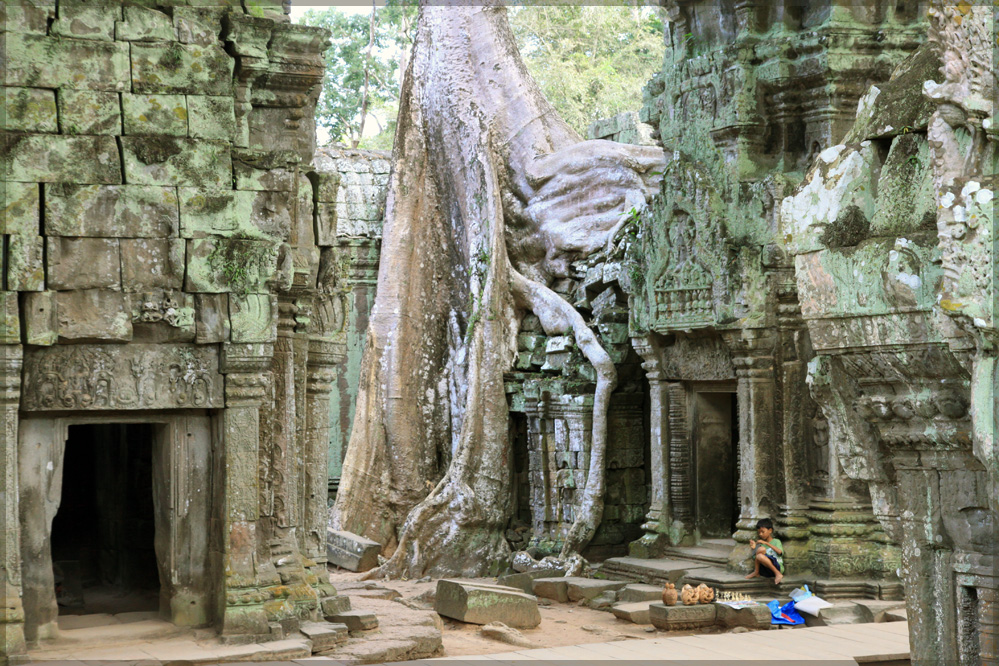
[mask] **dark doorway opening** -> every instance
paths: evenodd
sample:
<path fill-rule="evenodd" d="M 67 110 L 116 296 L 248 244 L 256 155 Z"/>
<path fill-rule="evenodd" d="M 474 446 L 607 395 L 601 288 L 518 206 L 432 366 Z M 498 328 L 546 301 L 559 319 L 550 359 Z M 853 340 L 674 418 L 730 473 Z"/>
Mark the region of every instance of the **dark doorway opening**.
<path fill-rule="evenodd" d="M 731 392 L 699 392 L 695 392 L 695 410 L 696 518 L 697 530 L 702 538 L 730 538 L 735 531 L 740 511 L 738 484 L 739 450 L 736 394 Z"/>
<path fill-rule="evenodd" d="M 153 444 L 157 428 L 151 424 L 111 424 L 70 425 L 68 429 L 60 505 L 53 522 L 51 545 L 59 614 L 115 613 L 159 610 L 160 583 L 155 550 L 155 517 L 153 494 Z"/>

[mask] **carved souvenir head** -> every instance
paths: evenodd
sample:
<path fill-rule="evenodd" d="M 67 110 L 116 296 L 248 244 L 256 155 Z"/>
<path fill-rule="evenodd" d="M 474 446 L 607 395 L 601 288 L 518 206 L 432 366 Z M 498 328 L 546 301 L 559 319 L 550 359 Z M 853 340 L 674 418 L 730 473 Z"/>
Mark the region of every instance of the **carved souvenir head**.
<path fill-rule="evenodd" d="M 669 606 L 676 605 L 678 598 L 678 594 L 674 584 L 670 583 L 666 583 L 662 595 L 662 601 L 665 605 Z"/>

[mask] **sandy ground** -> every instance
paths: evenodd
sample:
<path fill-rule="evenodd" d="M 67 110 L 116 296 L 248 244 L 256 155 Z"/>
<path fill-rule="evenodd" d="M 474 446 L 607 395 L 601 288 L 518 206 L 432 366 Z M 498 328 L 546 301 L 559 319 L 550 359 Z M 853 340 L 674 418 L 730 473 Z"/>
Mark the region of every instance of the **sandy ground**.
<path fill-rule="evenodd" d="M 621 640 L 647 639 L 665 635 L 680 636 L 707 632 L 703 631 L 671 632 L 657 632 L 652 626 L 638 625 L 616 618 L 611 612 L 593 610 L 573 602 L 562 604 L 553 601 L 549 606 L 544 604 L 549 600 L 539 600 L 542 623 L 534 629 L 520 629 L 521 634 L 536 648 L 554 647 Z M 532 648 L 513 646 L 481 635 L 479 626 L 442 617 L 444 656 L 463 656 L 487 654 Z M 436 580 L 376 580 L 377 586 L 396 591 L 414 604 L 420 604 L 419 596 L 436 590 Z M 353 608 L 364 609 L 365 602 L 362 595 L 366 593 L 360 589 L 362 575 L 345 571 L 331 572 L 331 581 L 341 593 L 352 597 Z M 495 584 L 493 577 L 459 580 Z M 423 600 L 426 609 L 432 607 Z"/>

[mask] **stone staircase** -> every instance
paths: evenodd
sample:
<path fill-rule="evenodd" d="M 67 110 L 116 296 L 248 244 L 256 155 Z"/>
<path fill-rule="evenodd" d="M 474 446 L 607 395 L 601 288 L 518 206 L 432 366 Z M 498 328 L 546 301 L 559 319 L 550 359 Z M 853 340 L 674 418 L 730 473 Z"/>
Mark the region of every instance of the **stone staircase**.
<path fill-rule="evenodd" d="M 705 563 L 715 566 L 726 567 L 729 555 L 736 546 L 735 539 L 715 538 L 717 539 L 702 539 L 698 546 L 680 547 L 667 547 L 665 553 L 666 557 Z"/>
<path fill-rule="evenodd" d="M 786 596 L 792 590 L 806 584 L 818 595 L 826 599 L 863 598 L 870 599 L 897 600 L 902 598 L 901 584 L 897 581 L 846 580 L 821 580 L 806 572 L 801 574 L 789 573 L 777 587 L 771 578 L 745 579 L 745 572 L 732 572 L 727 569 L 729 555 L 736 546 L 734 539 L 704 539 L 695 546 L 667 547 L 662 558 L 646 559 L 627 557 L 610 558 L 601 564 L 599 572 L 610 579 L 663 586 L 667 581 L 680 586 L 688 583 L 695 586 L 702 583 L 718 590 L 743 593 L 751 596 L 768 595 Z"/>

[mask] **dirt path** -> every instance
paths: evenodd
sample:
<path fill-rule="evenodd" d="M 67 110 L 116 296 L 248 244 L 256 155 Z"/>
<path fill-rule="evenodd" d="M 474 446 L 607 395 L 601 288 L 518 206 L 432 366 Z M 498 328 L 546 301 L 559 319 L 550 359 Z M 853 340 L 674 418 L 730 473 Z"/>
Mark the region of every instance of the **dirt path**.
<path fill-rule="evenodd" d="M 443 644 L 446 656 L 480 655 L 513 650 L 564 646 L 620 640 L 646 639 L 658 636 L 680 636 L 706 632 L 657 632 L 650 626 L 637 625 L 619 619 L 609 612 L 595 610 L 573 603 L 562 604 L 541 599 L 539 603 L 542 621 L 537 628 L 519 630 L 533 646 L 520 648 L 482 636 L 479 626 L 443 618 Z M 331 581 L 340 593 L 351 596 L 353 608 L 377 611 L 366 598 L 373 598 L 384 604 L 380 597 L 390 596 L 384 590 L 393 590 L 401 596 L 393 602 L 404 608 L 403 600 L 416 608 L 432 609 L 432 595 L 436 588 L 436 580 L 396 580 L 360 581 L 361 575 L 343 571 L 331 573 Z M 495 579 L 490 578 L 460 579 L 495 585 Z"/>

